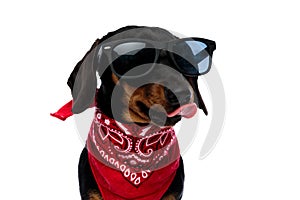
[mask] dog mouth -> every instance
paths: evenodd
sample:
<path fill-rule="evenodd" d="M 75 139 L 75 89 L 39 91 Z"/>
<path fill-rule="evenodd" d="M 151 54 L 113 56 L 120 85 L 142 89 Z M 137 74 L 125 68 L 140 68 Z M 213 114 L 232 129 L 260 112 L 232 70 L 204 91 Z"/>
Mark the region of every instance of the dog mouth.
<path fill-rule="evenodd" d="M 167 118 L 165 125 L 166 126 L 173 126 L 183 118 L 191 118 L 195 115 L 197 111 L 197 107 L 195 103 L 190 103 L 188 104 L 187 104 L 180 106 L 174 110 L 166 114 Z"/>
<path fill-rule="evenodd" d="M 170 117 L 179 116 L 177 115 L 187 118 L 191 118 L 196 114 L 197 110 L 197 105 L 194 103 L 191 103 L 183 105 L 171 112 L 166 115 L 169 117 Z"/>
<path fill-rule="evenodd" d="M 182 117 L 187 118 L 191 118 L 196 114 L 197 110 L 197 105 L 194 103 L 188 103 L 183 105 L 179 105 L 175 107 L 166 109 L 162 105 L 156 104 L 151 106 L 150 108 L 143 103 L 142 102 L 138 102 L 137 104 L 140 112 L 136 112 L 132 110 L 130 111 L 140 115 L 139 116 L 145 118 L 144 119 L 148 118 L 149 123 L 151 123 L 155 124 L 159 126 L 172 126 L 174 125 L 182 119 Z M 142 113 L 144 114 L 141 116 L 141 112 Z"/>

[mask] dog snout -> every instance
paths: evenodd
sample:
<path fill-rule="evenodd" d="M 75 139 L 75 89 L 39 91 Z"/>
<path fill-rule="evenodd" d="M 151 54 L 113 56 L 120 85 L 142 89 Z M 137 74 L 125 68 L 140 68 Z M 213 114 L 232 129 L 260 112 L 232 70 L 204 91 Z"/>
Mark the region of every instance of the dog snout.
<path fill-rule="evenodd" d="M 190 102 L 191 98 L 191 94 L 189 90 L 179 89 L 178 89 L 174 91 L 169 90 L 171 89 L 165 88 L 164 87 L 164 91 L 165 97 L 166 99 L 169 104 L 169 105 L 174 106 L 178 106 L 180 104 L 186 104 Z"/>

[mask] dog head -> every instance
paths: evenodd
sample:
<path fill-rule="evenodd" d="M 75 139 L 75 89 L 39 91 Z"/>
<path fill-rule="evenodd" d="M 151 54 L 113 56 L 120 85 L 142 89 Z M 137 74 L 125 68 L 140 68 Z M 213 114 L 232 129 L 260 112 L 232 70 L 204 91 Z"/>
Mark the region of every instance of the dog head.
<path fill-rule="evenodd" d="M 163 49 L 159 51 L 157 59 L 155 63 L 148 63 L 141 66 L 136 65 L 136 68 L 131 67 L 132 72 L 140 76 L 125 77 L 115 72 L 110 59 L 104 52 L 109 48 L 104 45 L 126 39 L 142 39 L 156 43 L 166 43 L 178 39 L 178 38 L 169 32 L 163 29 L 155 27 L 148 27 L 128 26 L 109 33 L 101 39 L 97 39 L 81 61 L 77 63 L 68 80 L 68 84 L 72 91 L 73 101 L 73 113 L 79 113 L 87 109 L 96 100 L 97 107 L 108 116 L 122 122 L 133 122 L 141 124 L 145 124 L 153 123 L 160 126 L 174 126 L 182 117 L 190 117 L 194 115 L 196 111 L 196 107 L 200 108 L 207 116 L 207 110 L 200 93 L 198 89 L 197 76 L 188 76 L 179 72 L 174 64 L 170 61 L 168 51 Z M 101 79 L 101 86 L 97 90 L 97 74 L 99 74 Z M 114 64 L 123 69 L 127 67 Z M 146 68 L 147 73 L 144 72 Z"/>

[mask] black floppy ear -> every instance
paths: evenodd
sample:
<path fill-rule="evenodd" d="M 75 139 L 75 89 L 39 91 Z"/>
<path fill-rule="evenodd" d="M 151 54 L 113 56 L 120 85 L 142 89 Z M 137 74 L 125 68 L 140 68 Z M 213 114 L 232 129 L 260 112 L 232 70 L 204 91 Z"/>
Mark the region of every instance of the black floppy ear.
<path fill-rule="evenodd" d="M 68 80 L 67 84 L 71 89 L 73 98 L 73 102 L 72 113 L 76 114 L 80 113 L 90 107 L 94 100 L 96 91 L 97 83 L 96 75 L 97 67 L 97 53 L 100 47 L 100 41 L 98 38 L 94 43 L 91 48 L 86 54 L 81 61 L 78 62 L 71 74 Z"/>
<path fill-rule="evenodd" d="M 208 112 L 201 95 L 198 88 L 198 81 L 197 83 L 198 77 L 187 77 L 188 81 L 191 85 L 194 91 L 195 97 L 195 103 L 197 104 L 198 108 L 202 109 L 206 116 L 207 114 L 208 116 Z"/>

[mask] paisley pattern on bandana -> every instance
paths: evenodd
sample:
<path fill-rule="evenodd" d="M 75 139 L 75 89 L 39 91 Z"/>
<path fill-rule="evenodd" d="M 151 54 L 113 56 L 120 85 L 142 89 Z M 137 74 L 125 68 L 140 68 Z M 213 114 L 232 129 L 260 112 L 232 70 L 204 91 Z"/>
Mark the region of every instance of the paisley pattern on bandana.
<path fill-rule="evenodd" d="M 151 177 L 152 173 L 169 165 L 178 159 L 180 155 L 177 139 L 173 128 L 170 127 L 162 128 L 155 126 L 150 126 L 142 127 L 133 123 L 129 124 L 122 124 L 111 119 L 106 116 L 98 109 L 91 127 L 87 141 L 87 146 L 90 154 L 100 162 L 118 171 L 130 183 L 135 187 L 139 187 L 144 182 Z"/>

